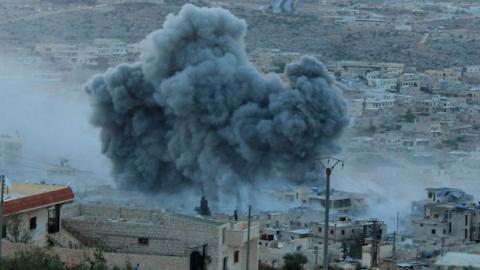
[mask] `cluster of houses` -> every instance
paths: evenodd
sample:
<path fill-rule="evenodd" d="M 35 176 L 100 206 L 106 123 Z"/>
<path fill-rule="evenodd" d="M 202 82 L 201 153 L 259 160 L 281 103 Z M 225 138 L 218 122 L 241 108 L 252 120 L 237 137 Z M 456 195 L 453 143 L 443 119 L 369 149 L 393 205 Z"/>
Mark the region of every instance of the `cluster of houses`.
<path fill-rule="evenodd" d="M 34 50 L 44 61 L 67 65 L 70 66 L 80 66 L 90 68 L 101 68 L 115 66 L 122 63 L 130 63 L 136 61 L 140 55 L 141 49 L 140 44 L 127 44 L 127 43 L 117 39 L 94 39 L 91 44 L 72 44 L 50 43 L 41 43 L 36 45 Z"/>
<path fill-rule="evenodd" d="M 347 100 L 353 133 L 359 133 L 370 138 L 372 142 L 387 149 L 408 150 L 432 148 L 439 149 L 470 151 L 480 148 L 480 65 L 457 67 L 417 72 L 415 68 L 398 63 L 376 63 L 360 61 L 339 61 L 326 64 L 331 76 L 336 78 L 336 84 Z M 300 58 L 299 53 L 276 50 L 259 49 L 250 53 L 251 62 L 262 72 L 282 73 L 285 65 Z"/>
<path fill-rule="evenodd" d="M 308 261 L 304 269 L 317 269 L 323 262 L 323 245 L 326 240 L 322 208 L 307 202 L 322 194 L 315 189 L 299 188 L 292 191 L 276 192 L 275 195 L 290 201 L 303 203 L 302 207 L 293 208 L 283 211 L 254 213 L 249 223 L 246 215 L 213 214 L 213 216 L 198 216 L 182 214 L 163 209 L 135 208 L 99 203 L 77 203 L 73 191 L 69 186 L 8 182 L 5 188 L 5 199 L 3 203 L 3 256 L 10 256 L 27 245 L 43 247 L 47 246 L 69 265 L 74 265 L 100 247 L 104 250 L 107 262 L 111 265 L 122 265 L 128 259 L 130 263 L 138 263 L 142 269 L 158 269 L 159 264 L 165 269 L 245 269 L 248 262 L 250 269 L 258 269 L 259 265 L 280 268 L 284 264 L 283 257 L 290 253 L 302 253 Z M 412 229 L 401 233 L 388 231 L 385 222 L 374 218 L 360 218 L 356 207 L 345 207 L 345 199 L 361 201 L 361 194 L 343 192 L 333 193 L 331 204 L 333 209 L 328 231 L 329 264 L 336 269 L 376 269 L 418 269 L 464 269 L 465 265 L 472 267 L 477 267 L 480 251 L 480 205 L 473 201 L 473 196 L 458 188 L 428 188 L 426 199 L 413 202 L 411 216 Z M 341 200 L 342 207 L 336 206 Z"/>

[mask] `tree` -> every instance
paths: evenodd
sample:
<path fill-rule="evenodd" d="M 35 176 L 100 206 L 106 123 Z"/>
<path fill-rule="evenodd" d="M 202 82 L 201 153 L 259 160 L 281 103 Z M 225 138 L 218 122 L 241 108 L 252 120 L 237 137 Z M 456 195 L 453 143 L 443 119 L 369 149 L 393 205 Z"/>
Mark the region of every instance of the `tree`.
<path fill-rule="evenodd" d="M 16 252 L 14 258 L 3 258 L 0 261 L 0 270 L 106 270 L 110 269 L 119 270 L 132 270 L 131 264 L 127 261 L 124 267 L 117 267 L 109 268 L 104 257 L 102 250 L 98 249 L 95 250 L 94 255 L 92 259 L 86 256 L 82 262 L 76 266 L 70 267 L 66 266 L 57 255 L 51 255 L 48 249 L 34 248 L 25 248 L 18 252 Z"/>
<path fill-rule="evenodd" d="M 277 270 L 276 268 L 267 264 L 260 262 L 259 261 L 258 270 Z"/>
<path fill-rule="evenodd" d="M 104 258 L 103 252 L 102 250 L 97 248 L 94 253 L 94 257 L 93 260 L 89 258 L 87 258 L 87 261 L 90 266 L 89 269 L 92 270 L 108 270 L 108 265 L 107 267 L 105 256 Z"/>
<path fill-rule="evenodd" d="M 361 232 L 360 233 L 356 233 L 353 237 L 352 242 L 351 240 L 348 244 L 348 256 L 349 256 L 355 259 L 361 259 L 362 257 L 362 249 L 364 245 L 365 235 L 365 233 Z"/>
<path fill-rule="evenodd" d="M 32 233 L 31 232 L 27 226 L 22 220 L 19 215 L 13 215 L 9 217 L 8 218 L 6 223 L 7 231 L 7 239 L 12 242 L 19 243 L 29 243 L 32 237 Z"/>
<path fill-rule="evenodd" d="M 201 199 L 200 204 L 199 206 L 195 208 L 195 210 L 199 215 L 206 216 L 211 216 L 211 212 L 208 205 L 208 200 L 204 197 L 206 196 L 202 196 Z"/>
<path fill-rule="evenodd" d="M 308 262 L 308 260 L 306 256 L 302 254 L 297 252 L 298 253 L 287 253 L 287 254 L 283 256 L 284 263 L 283 270 L 303 270 L 303 266 Z"/>

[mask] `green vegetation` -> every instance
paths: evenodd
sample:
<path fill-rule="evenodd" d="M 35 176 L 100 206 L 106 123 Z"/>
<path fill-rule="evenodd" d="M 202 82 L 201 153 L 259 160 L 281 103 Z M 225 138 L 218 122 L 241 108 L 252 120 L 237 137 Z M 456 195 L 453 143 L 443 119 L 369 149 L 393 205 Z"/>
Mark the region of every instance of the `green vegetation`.
<path fill-rule="evenodd" d="M 275 268 L 267 264 L 262 263 L 260 262 L 258 266 L 258 270 L 277 270 L 277 268 Z"/>
<path fill-rule="evenodd" d="M 262 270 L 302 270 L 304 269 L 304 265 L 308 262 L 308 260 L 306 256 L 298 252 L 294 253 L 287 253 L 287 254 L 283 256 L 284 264 L 282 268 L 276 268 L 266 264 L 260 262 L 257 269 Z"/>
<path fill-rule="evenodd" d="M 108 269 L 117 270 L 132 270 L 132 266 L 127 262 L 124 267 L 117 267 L 109 268 L 104 257 L 103 250 L 97 249 L 94 254 L 93 259 L 86 257 L 83 263 L 73 267 L 68 267 L 62 262 L 58 256 L 49 254 L 46 250 L 38 248 L 34 248 L 28 249 L 16 253 L 14 258 L 4 259 L 0 260 L 0 270 L 110 270 Z"/>
<path fill-rule="evenodd" d="M 304 255 L 300 253 L 289 253 L 283 256 L 284 263 L 283 270 L 300 270 L 304 269 L 303 267 L 308 261 L 307 257 Z"/>

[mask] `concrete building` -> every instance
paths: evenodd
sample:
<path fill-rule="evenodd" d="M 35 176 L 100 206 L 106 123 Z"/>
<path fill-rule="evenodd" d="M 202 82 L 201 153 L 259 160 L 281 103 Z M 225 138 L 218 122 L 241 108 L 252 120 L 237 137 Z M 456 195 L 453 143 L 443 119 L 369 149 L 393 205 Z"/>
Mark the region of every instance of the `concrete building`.
<path fill-rule="evenodd" d="M 394 30 L 397 31 L 402 31 L 411 32 L 413 30 L 413 26 L 412 25 L 404 24 L 397 24 L 394 26 Z"/>
<path fill-rule="evenodd" d="M 474 105 L 480 105 L 480 87 L 471 87 L 469 90 L 465 91 L 464 91 L 459 95 L 464 98 L 465 98 L 467 104 Z"/>
<path fill-rule="evenodd" d="M 89 66 L 93 67 L 100 66 L 113 66 L 122 63 L 131 62 L 135 61 L 140 54 L 140 47 L 136 44 L 130 45 L 120 40 L 114 39 L 94 39 L 92 44 L 77 44 L 73 45 L 69 44 L 47 43 L 43 43 L 35 45 L 35 51 L 43 57 L 53 61 L 64 63 L 72 65 Z"/>
<path fill-rule="evenodd" d="M 377 71 L 383 76 L 398 76 L 402 74 L 404 70 L 404 64 L 396 63 L 373 63 L 361 61 L 340 61 L 335 64 L 335 69 L 339 71 L 343 74 L 357 75 L 361 75 L 365 76 L 369 72 L 373 71 Z"/>
<path fill-rule="evenodd" d="M 281 191 L 265 191 L 271 194 L 276 198 L 283 201 L 299 203 L 305 206 L 320 207 L 325 207 L 325 191 L 317 188 L 299 187 L 293 190 Z M 332 211 L 349 212 L 356 212 L 365 210 L 366 205 L 365 203 L 365 199 L 362 194 L 357 193 L 340 191 L 332 189 L 330 193 L 330 208 Z"/>
<path fill-rule="evenodd" d="M 433 269 L 438 270 L 449 270 L 480 269 L 480 255 L 476 254 L 472 254 L 456 252 L 449 252 L 444 255 L 439 256 L 434 264 Z"/>
<path fill-rule="evenodd" d="M 407 94 L 419 94 L 420 92 L 421 85 L 422 81 L 416 74 L 410 73 L 406 73 L 399 77 L 399 83 L 400 93 Z"/>
<path fill-rule="evenodd" d="M 393 109 L 395 105 L 395 95 L 391 93 L 383 91 L 386 89 L 376 89 L 368 91 L 364 94 L 365 98 L 357 98 L 349 100 L 349 114 L 354 117 L 383 115 L 392 113 Z"/>
<path fill-rule="evenodd" d="M 437 189 L 427 189 L 428 198 L 424 203 L 422 216 L 418 218 L 413 218 L 413 222 L 415 231 L 414 233 L 415 239 L 429 241 L 437 241 L 441 238 L 445 238 L 450 242 L 468 242 L 472 241 L 476 242 L 480 241 L 480 205 L 471 202 L 472 196 L 459 189 L 445 188 L 439 188 Z M 417 211 L 421 202 L 416 202 L 414 207 Z"/>
<path fill-rule="evenodd" d="M 6 187 L 5 197 L 5 201 L 3 205 L 3 213 L 4 221 L 2 231 L 2 237 L 13 242 L 31 243 L 40 246 L 46 246 L 49 240 L 49 236 L 59 232 L 60 228 L 60 218 L 62 206 L 67 203 L 73 202 L 74 195 L 70 187 L 57 185 L 35 184 L 12 182 L 11 185 Z"/>
<path fill-rule="evenodd" d="M 364 238 L 369 237 L 372 233 L 372 229 L 376 226 L 380 230 L 381 234 L 381 239 L 385 240 L 387 235 L 387 227 L 385 223 L 376 219 L 372 219 L 362 220 L 360 219 L 354 220 L 348 217 L 341 217 L 329 223 L 329 240 L 333 242 L 345 242 L 354 240 L 357 237 L 361 236 Z M 324 223 L 312 223 L 308 226 L 312 229 L 312 236 L 317 240 L 323 241 L 324 237 Z"/>
<path fill-rule="evenodd" d="M 381 263 L 384 259 L 391 258 L 393 254 L 393 247 L 392 243 L 387 242 L 383 241 L 380 241 L 377 248 L 377 263 Z M 365 245 L 362 249 L 362 265 L 366 266 L 368 270 L 369 269 L 372 269 L 372 255 L 373 253 L 372 244 L 367 244 L 369 245 Z M 381 268 L 376 268 L 379 269 L 383 269 Z"/>
<path fill-rule="evenodd" d="M 72 236 L 77 239 L 85 246 L 90 247 L 102 246 L 108 251 L 126 253 L 177 257 L 182 264 L 188 264 L 196 270 L 201 264 L 206 265 L 206 269 L 225 269 L 236 270 L 245 269 L 246 261 L 247 247 L 250 248 L 249 264 L 251 269 L 258 269 L 258 244 L 259 228 L 258 223 L 252 223 L 250 237 L 250 241 L 247 241 L 247 222 L 232 222 L 215 220 L 166 212 L 158 209 L 138 209 L 99 205 L 76 204 L 68 207 L 62 214 L 62 232 Z M 181 269 L 180 264 L 177 268 L 174 267 L 170 269 Z"/>
<path fill-rule="evenodd" d="M 464 76 L 467 77 L 480 77 L 480 65 L 469 65 L 471 66 L 466 66 L 465 69 Z"/>

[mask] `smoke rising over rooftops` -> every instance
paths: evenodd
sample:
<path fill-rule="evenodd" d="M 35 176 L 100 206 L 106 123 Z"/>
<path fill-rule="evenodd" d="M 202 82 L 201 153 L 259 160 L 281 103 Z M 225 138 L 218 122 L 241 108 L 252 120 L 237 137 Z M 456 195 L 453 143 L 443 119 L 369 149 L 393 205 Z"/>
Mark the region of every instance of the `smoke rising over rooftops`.
<path fill-rule="evenodd" d="M 118 183 L 122 186 L 148 192 L 177 192 L 189 188 L 203 188 L 208 196 L 216 196 L 221 193 L 234 193 L 240 184 L 250 184 L 267 179 L 283 178 L 298 184 L 317 180 L 318 171 L 312 160 L 321 155 L 339 151 L 335 141 L 347 124 L 346 104 L 340 93 L 333 86 L 333 82 L 323 65 L 312 57 L 304 57 L 298 62 L 287 65 L 286 72 L 289 81 L 286 86 L 277 76 L 260 74 L 248 60 L 244 46 L 247 24 L 222 8 L 200 8 L 186 4 L 177 15 L 169 15 L 162 28 L 150 34 L 144 42 L 144 50 L 140 62 L 132 65 L 121 65 L 91 79 L 85 87 L 94 109 L 92 123 L 100 128 L 103 152 L 113 162 L 113 171 Z"/>

